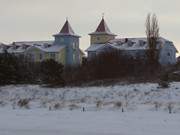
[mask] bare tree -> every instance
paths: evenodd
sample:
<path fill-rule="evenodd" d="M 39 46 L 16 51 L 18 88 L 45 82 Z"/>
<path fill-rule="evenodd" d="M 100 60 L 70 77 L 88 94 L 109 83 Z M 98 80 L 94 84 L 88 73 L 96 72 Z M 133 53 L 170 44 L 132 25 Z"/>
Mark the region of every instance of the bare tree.
<path fill-rule="evenodd" d="M 150 12 L 147 16 L 146 23 L 146 30 L 147 40 L 149 47 L 149 49 L 152 49 L 154 50 L 158 47 L 156 47 L 158 39 L 159 39 L 159 26 L 157 16 L 155 14 L 151 15 Z"/>
<path fill-rule="evenodd" d="M 158 63 L 158 55 L 157 44 L 159 37 L 159 26 L 157 16 L 155 14 L 151 15 L 150 12 L 147 16 L 146 23 L 146 29 L 147 41 L 149 49 L 148 50 L 148 61 L 151 63 L 149 64 L 153 66 Z"/>

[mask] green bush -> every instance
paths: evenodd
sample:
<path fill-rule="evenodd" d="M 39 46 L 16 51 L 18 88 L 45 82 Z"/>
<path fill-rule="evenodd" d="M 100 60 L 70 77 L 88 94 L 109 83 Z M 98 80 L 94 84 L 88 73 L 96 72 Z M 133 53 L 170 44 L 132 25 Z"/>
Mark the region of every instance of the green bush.
<path fill-rule="evenodd" d="M 63 69 L 63 65 L 51 59 L 49 60 L 48 60 L 41 62 L 40 68 L 41 70 L 41 74 L 40 76 L 42 83 L 47 84 L 50 86 L 64 86 L 65 84 L 65 82 L 62 77 Z"/>

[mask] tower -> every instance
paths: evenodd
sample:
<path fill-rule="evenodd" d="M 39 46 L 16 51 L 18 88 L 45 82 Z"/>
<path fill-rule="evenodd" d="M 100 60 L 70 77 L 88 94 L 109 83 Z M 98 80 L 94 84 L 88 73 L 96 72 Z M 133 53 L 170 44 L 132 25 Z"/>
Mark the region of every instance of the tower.
<path fill-rule="evenodd" d="M 79 40 L 80 36 L 76 34 L 75 33 L 72 28 L 68 20 L 66 18 L 66 21 L 64 25 L 58 34 L 53 35 L 55 38 L 54 45 L 65 46 L 65 66 L 70 66 L 79 65 L 80 63 L 79 52 L 80 54 L 79 47 Z"/>
<path fill-rule="evenodd" d="M 110 40 L 114 39 L 116 36 L 116 35 L 111 32 L 106 23 L 104 19 L 104 17 L 102 17 L 102 19 L 95 32 L 89 34 L 90 36 L 91 45 L 96 44 L 102 44 L 106 43 Z"/>

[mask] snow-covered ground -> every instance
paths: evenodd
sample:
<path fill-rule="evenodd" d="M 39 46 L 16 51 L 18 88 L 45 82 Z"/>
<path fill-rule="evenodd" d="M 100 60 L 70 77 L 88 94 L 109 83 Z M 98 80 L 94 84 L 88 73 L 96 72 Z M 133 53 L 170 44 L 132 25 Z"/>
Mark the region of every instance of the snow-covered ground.
<path fill-rule="evenodd" d="M 98 112 L 93 111 L 81 112 L 76 110 L 74 111 L 49 111 L 42 109 L 18 110 L 4 109 L 0 109 L 0 135 L 180 135 L 180 115 L 176 113 L 177 114 L 170 114 L 163 112 L 138 111 L 132 112 L 127 112 L 123 113 L 119 111 L 96 111 Z"/>
<path fill-rule="evenodd" d="M 177 83 L 172 83 L 169 89 L 164 89 L 158 88 L 158 85 L 149 83 L 145 84 L 118 85 L 105 87 L 101 86 L 102 87 L 85 87 L 81 88 L 77 87 L 71 88 L 44 88 L 37 85 L 22 85 L 16 86 L 12 85 L 10 86 L 0 87 L 0 105 L 1 107 L 5 106 L 9 106 L 15 109 L 19 108 L 18 103 L 19 99 L 26 99 L 30 100 L 28 104 L 29 108 L 42 108 L 53 109 L 56 104 L 58 104 L 58 109 L 82 109 L 83 107 L 87 110 L 95 110 L 97 109 L 112 110 L 122 106 L 128 110 L 134 110 L 138 109 L 139 105 L 145 105 L 150 107 L 147 109 L 153 109 L 157 104 L 159 109 L 166 110 L 169 103 L 173 104 L 174 110 L 176 112 L 180 111 L 180 82 Z"/>
<path fill-rule="evenodd" d="M 157 84 L 149 84 L 151 83 L 143 84 L 119 85 L 104 87 L 65 88 L 43 88 L 37 85 L 25 85 L 13 86 L 15 85 L 0 87 L 0 135 L 180 135 L 180 82 L 177 83 L 172 83 L 169 89 L 159 89 Z M 27 99 L 29 101 L 24 108 L 24 106 L 19 105 L 19 100 Z M 169 107 L 173 111 L 169 115 Z"/>

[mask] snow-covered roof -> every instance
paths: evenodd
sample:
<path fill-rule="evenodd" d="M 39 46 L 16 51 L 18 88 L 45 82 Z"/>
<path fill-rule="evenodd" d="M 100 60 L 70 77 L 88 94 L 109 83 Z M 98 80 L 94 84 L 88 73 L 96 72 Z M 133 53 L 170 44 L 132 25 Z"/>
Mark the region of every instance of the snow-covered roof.
<path fill-rule="evenodd" d="M 116 35 L 111 32 L 104 19 L 103 17 L 95 32 L 88 34 L 91 35 L 95 35 L 104 34 L 116 36 Z"/>
<path fill-rule="evenodd" d="M 68 20 L 67 19 L 64 25 L 58 34 L 53 35 L 56 36 L 72 36 L 81 37 L 79 35 L 75 34 L 75 33 L 70 24 Z"/>
<path fill-rule="evenodd" d="M 85 50 L 85 51 L 90 52 L 91 51 L 95 51 L 105 46 L 105 44 L 92 44 L 90 47 Z"/>
<path fill-rule="evenodd" d="M 106 46 L 108 46 L 116 49 L 123 50 L 143 50 L 148 49 L 147 38 L 122 38 L 118 39 L 114 39 L 109 41 L 108 43 L 104 44 L 98 44 L 94 45 L 94 44 L 89 47 L 86 51 L 97 51 L 97 50 L 102 48 Z M 172 45 L 174 47 L 173 43 L 172 42 L 161 37 L 162 38 L 159 38 L 157 46 L 157 49 L 159 49 L 164 45 L 166 44 L 164 43 L 168 43 L 168 45 Z"/>
<path fill-rule="evenodd" d="M 4 47 L 0 45 L 0 53 L 4 53 Z"/>
<path fill-rule="evenodd" d="M 33 47 L 37 48 L 44 52 L 58 52 L 62 49 L 65 48 L 65 45 L 56 45 L 46 46 L 42 46 L 34 45 L 29 48 L 27 50 Z"/>
<path fill-rule="evenodd" d="M 12 45 L 19 45 L 17 46 L 26 45 L 31 45 L 29 46 L 36 45 L 41 45 L 48 44 L 52 45 L 54 41 L 21 41 L 19 42 L 13 42 Z"/>
<path fill-rule="evenodd" d="M 40 45 L 41 46 L 45 44 L 51 44 L 54 42 L 52 41 L 23 41 L 19 42 L 14 42 L 8 46 L 11 46 L 7 49 L 8 53 L 23 53 L 30 47 L 34 45 Z"/>
<path fill-rule="evenodd" d="M 13 42 L 7 50 L 10 53 L 24 53 L 24 52 L 32 47 L 35 47 L 45 52 L 57 52 L 61 49 L 65 47 L 64 45 L 58 46 L 60 45 L 53 45 L 53 41 L 24 41 L 22 42 Z"/>

